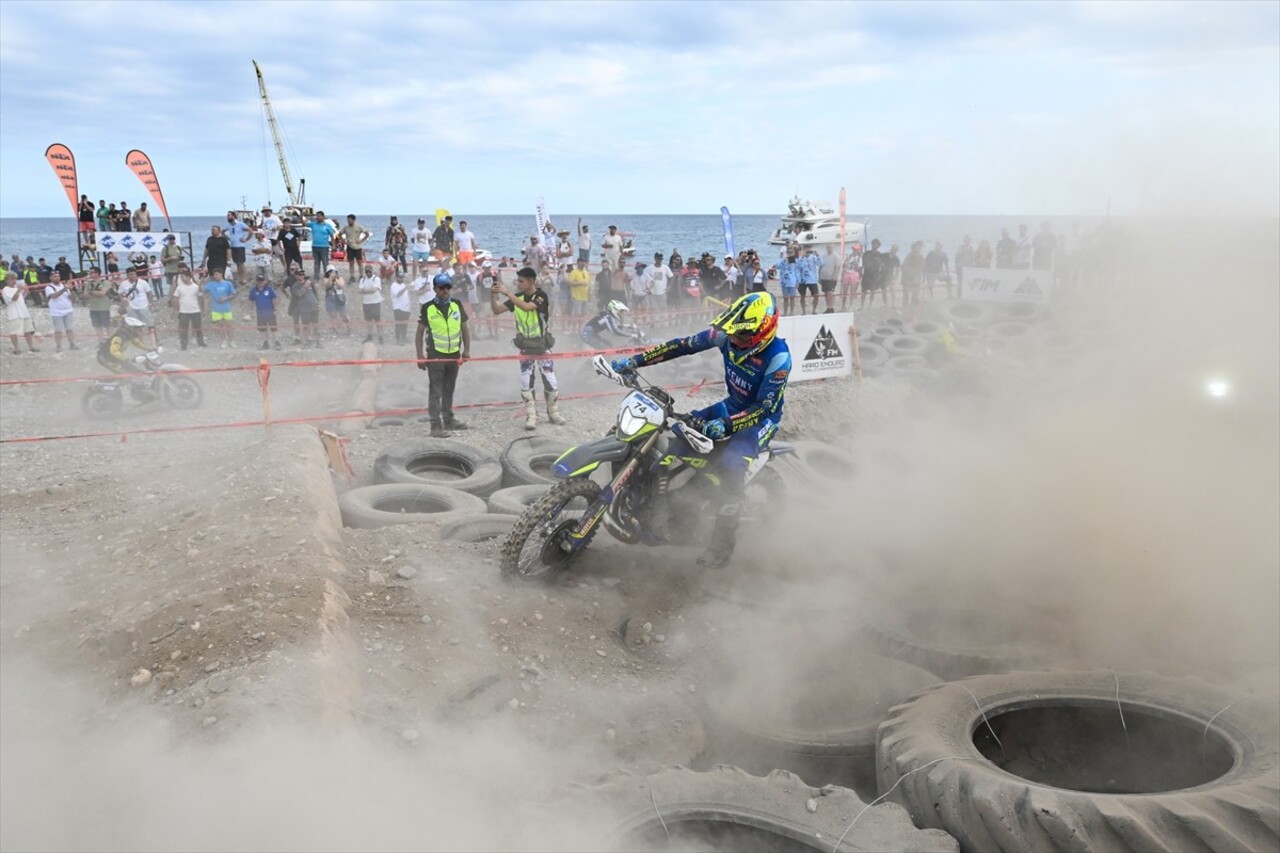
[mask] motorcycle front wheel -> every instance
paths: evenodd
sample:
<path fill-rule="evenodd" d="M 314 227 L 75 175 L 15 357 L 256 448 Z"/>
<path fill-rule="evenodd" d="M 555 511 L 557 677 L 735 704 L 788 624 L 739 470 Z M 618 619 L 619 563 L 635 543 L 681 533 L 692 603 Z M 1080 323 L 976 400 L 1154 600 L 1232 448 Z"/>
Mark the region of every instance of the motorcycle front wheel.
<path fill-rule="evenodd" d="M 118 391 L 109 391 L 96 387 L 91 387 L 83 396 L 81 402 L 82 410 L 87 417 L 94 420 L 112 418 L 119 415 L 123 407 L 123 400 Z"/>
<path fill-rule="evenodd" d="M 165 401 L 169 406 L 175 409 L 193 409 L 200 406 L 203 396 L 202 388 L 193 377 L 179 375 L 165 377 L 162 387 L 162 394 Z"/>
<path fill-rule="evenodd" d="M 580 523 L 587 512 L 600 496 L 602 486 L 588 479 L 572 479 L 558 483 L 525 510 L 504 542 L 501 553 L 501 571 L 503 576 L 532 582 L 546 580 L 566 567 L 581 549 L 572 550 L 567 541 L 567 534 Z"/>

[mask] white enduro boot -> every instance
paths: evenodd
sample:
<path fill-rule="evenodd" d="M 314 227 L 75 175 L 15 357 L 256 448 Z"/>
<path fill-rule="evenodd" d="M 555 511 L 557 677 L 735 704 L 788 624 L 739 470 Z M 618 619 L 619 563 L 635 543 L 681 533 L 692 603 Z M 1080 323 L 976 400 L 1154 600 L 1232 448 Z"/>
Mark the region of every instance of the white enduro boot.
<path fill-rule="evenodd" d="M 532 430 L 536 429 L 537 421 L 537 415 L 536 402 L 534 396 L 534 391 L 521 391 L 521 396 L 526 406 L 526 416 L 524 426 L 525 430 Z"/>
<path fill-rule="evenodd" d="M 565 425 L 567 422 L 561 415 L 558 409 L 558 390 L 546 391 L 546 403 L 547 415 L 550 422 L 556 425 Z"/>

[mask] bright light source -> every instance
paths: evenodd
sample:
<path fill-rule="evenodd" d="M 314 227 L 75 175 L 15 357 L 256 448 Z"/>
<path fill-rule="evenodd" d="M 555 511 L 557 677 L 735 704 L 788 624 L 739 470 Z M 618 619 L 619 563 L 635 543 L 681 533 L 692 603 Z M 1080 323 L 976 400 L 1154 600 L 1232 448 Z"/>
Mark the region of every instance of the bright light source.
<path fill-rule="evenodd" d="M 1228 382 L 1219 379 L 1209 381 L 1206 387 L 1207 392 L 1211 397 L 1218 398 L 1223 398 L 1229 393 L 1230 389 Z"/>

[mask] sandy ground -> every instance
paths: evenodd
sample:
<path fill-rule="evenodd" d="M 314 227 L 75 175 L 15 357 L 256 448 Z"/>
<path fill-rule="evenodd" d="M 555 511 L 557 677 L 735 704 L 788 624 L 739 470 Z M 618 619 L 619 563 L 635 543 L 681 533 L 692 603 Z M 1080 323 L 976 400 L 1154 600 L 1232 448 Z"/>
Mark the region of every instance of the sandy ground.
<path fill-rule="evenodd" d="M 1116 495 L 1106 498 L 1074 457 L 1102 428 L 1074 404 L 1103 359 L 1083 354 L 1070 375 L 1040 373 L 1047 356 L 1028 364 L 977 358 L 943 385 L 895 380 L 796 384 L 788 392 L 783 438 L 825 440 L 858 462 L 856 483 L 788 478 L 794 499 L 775 527 L 744 531 L 732 569 L 701 572 L 692 549 L 627 547 L 601 536 L 571 573 L 544 587 L 499 579 L 496 545 L 441 542 L 431 523 L 361 530 L 341 528 L 335 492 L 370 482 L 373 460 L 385 445 L 425 434 L 424 424 L 367 429 L 342 421 L 356 479 L 331 475 L 312 427 L 245 428 L 0 446 L 0 638 L 3 644 L 3 848 L 396 848 L 593 847 L 590 822 L 538 809 L 548 793 L 619 768 L 646 774 L 672 764 L 709 763 L 702 702 L 727 683 L 763 698 L 809 689 L 783 673 L 851 653 L 861 622 L 911 599 L 956 614 L 951 624 L 980 637 L 1007 602 L 1038 602 L 1054 614 L 1037 639 L 1063 665 L 1162 664 L 1230 679 L 1274 665 L 1271 612 L 1207 597 L 1197 572 L 1154 614 L 1150 579 L 1177 562 L 1174 546 L 1142 539 L 1167 521 L 1149 485 L 1131 492 L 1108 451 Z M 262 401 L 252 373 L 202 374 L 206 405 L 192 413 L 147 406 L 126 411 L 118 428 L 204 424 L 259 418 Z M 0 392 L 3 437 L 86 431 L 77 385 L 12 387 Z M 275 416 L 346 412 L 361 376 L 358 367 L 272 371 Z M 461 437 L 494 455 L 524 430 L 512 407 L 461 410 L 472 429 Z M 616 396 L 564 404 L 569 426 L 539 429 L 568 443 L 600 435 L 612 420 Z M 97 374 L 90 353 L 0 360 L 5 379 Z M 459 402 L 504 398 L 516 384 L 514 364 L 465 366 Z M 1240 583 L 1258 592 L 1248 572 L 1268 555 L 1268 542 L 1202 543 L 1194 557 L 1213 551 L 1245 568 Z M 1152 510 L 1130 518 L 1131 532 L 1091 524 L 1081 494 L 1111 513 L 1137 492 Z M 1171 617 L 1207 631 L 1225 613 L 1235 614 L 1235 637 L 1168 640 L 1160 627 Z M 390 366 L 379 373 L 381 393 L 411 394 L 422 376 L 408 366 Z M 190 366 L 255 364 L 256 350 L 193 350 Z M 1229 477 L 1248 494 L 1258 484 L 1229 452 L 1206 478 Z M 560 369 L 565 392 L 609 390 L 578 364 Z M 1051 418 L 1028 415 L 1030 387 L 1061 401 Z M 1264 500 L 1234 515 L 1241 528 L 1255 531 L 1271 504 Z M 355 340 L 333 340 L 326 357 L 356 357 Z M 1270 423 L 1264 417 L 1231 427 L 1252 435 Z M 881 311 L 859 321 L 864 328 L 897 313 Z"/>

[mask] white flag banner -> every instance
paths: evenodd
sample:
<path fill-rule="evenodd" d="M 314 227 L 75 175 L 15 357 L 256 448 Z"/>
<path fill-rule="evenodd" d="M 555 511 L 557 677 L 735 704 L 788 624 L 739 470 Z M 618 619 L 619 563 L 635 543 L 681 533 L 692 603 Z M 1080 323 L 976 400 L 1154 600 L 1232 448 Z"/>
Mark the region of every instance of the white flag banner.
<path fill-rule="evenodd" d="M 961 278 L 960 298 L 964 300 L 1007 303 L 1049 303 L 1054 275 L 1051 270 L 964 268 Z"/>
<path fill-rule="evenodd" d="M 189 241 L 189 234 L 185 232 L 119 232 L 99 231 L 95 233 L 97 249 L 101 253 L 111 252 L 128 254 L 133 252 L 158 253 L 163 247 L 165 238 L 172 234 L 176 237 L 178 245 L 185 247 Z"/>
<path fill-rule="evenodd" d="M 779 336 L 786 340 L 791 353 L 792 365 L 789 382 L 805 381 L 826 378 L 852 376 L 854 362 L 849 332 L 854 322 L 853 313 L 783 316 L 779 321 Z"/>

